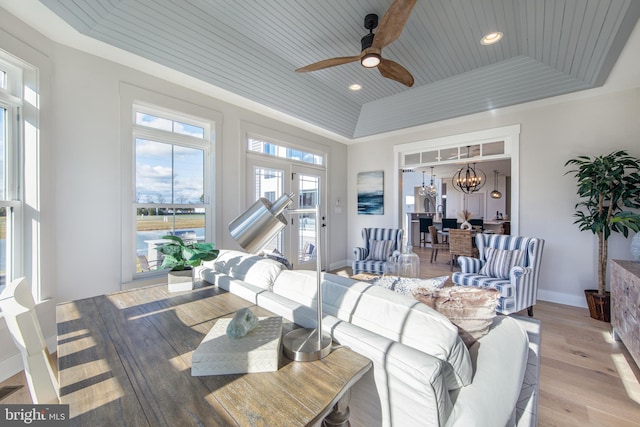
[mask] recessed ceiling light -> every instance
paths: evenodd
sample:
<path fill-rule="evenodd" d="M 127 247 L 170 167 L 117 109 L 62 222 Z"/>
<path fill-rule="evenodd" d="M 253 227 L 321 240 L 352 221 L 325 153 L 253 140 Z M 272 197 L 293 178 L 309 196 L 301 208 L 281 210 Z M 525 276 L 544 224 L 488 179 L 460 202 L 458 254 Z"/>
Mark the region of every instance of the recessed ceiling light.
<path fill-rule="evenodd" d="M 362 89 L 362 86 L 359 84 L 352 84 L 348 86 L 348 89 L 351 91 L 358 91 Z"/>
<path fill-rule="evenodd" d="M 503 38 L 503 33 L 499 32 L 491 32 L 482 37 L 481 42 L 482 45 L 490 45 L 496 43 Z"/>

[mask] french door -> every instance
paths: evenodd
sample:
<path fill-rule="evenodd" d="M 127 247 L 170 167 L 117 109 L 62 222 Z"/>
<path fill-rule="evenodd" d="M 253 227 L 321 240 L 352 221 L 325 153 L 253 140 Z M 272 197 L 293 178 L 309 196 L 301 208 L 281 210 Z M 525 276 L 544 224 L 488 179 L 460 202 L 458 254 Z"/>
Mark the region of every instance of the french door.
<path fill-rule="evenodd" d="M 286 214 L 289 225 L 264 248 L 265 253 L 276 251 L 285 256 L 292 264 L 295 269 L 315 269 L 319 252 L 318 246 L 324 249 L 326 238 L 325 215 L 323 206 L 325 173 L 324 169 L 298 165 L 287 161 L 267 159 L 256 159 L 252 158 L 248 161 L 249 187 L 247 204 L 252 203 L 262 197 L 270 201 L 274 201 L 285 193 L 294 193 L 294 201 L 289 210 L 315 208 L 316 204 L 320 204 L 321 210 L 320 218 L 316 218 L 314 213 L 294 213 L 290 212 Z M 321 229 L 319 246 L 316 233 L 316 221 L 318 221 Z M 326 259 L 322 253 L 322 260 Z"/>

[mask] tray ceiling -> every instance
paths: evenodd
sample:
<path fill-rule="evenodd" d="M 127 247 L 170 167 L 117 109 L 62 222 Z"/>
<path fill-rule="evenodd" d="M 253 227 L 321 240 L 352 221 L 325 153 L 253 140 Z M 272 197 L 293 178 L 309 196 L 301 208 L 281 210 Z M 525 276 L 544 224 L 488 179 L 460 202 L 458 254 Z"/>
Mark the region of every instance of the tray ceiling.
<path fill-rule="evenodd" d="M 293 71 L 297 68 L 330 57 L 358 55 L 360 48 L 360 38 L 367 33 L 363 26 L 364 15 L 374 12 L 383 17 L 392 0 L 273 0 L 269 1 L 227 0 L 39 0 L 80 33 L 164 65 L 347 138 L 362 137 L 595 87 L 603 84 L 640 15 L 640 2 L 631 0 L 418 0 L 400 38 L 384 49 L 383 56 L 401 64 L 413 74 L 416 84 L 411 88 L 381 77 L 377 70 L 363 68 L 357 62 L 301 75 Z M 502 31 L 505 37 L 496 45 L 482 46 L 479 38 L 491 31 Z M 346 89 L 352 82 L 363 86 L 358 93 Z"/>

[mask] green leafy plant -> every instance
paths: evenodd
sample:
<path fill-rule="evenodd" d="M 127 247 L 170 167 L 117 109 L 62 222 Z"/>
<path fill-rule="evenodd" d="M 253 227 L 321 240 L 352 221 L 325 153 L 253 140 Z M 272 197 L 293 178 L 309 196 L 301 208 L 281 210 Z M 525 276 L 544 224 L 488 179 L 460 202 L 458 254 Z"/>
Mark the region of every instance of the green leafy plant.
<path fill-rule="evenodd" d="M 209 261 L 213 260 L 218 256 L 219 250 L 215 249 L 213 244 L 209 243 L 193 243 L 185 244 L 180 237 L 169 235 L 161 237 L 171 241 L 157 248 L 157 251 L 164 255 L 163 263 L 160 268 L 163 269 L 169 268 L 174 271 L 178 271 L 198 266 L 204 261 Z"/>
<path fill-rule="evenodd" d="M 581 199 L 575 206 L 576 211 L 574 223 L 578 224 L 581 231 L 589 230 L 598 237 L 598 295 L 605 295 L 606 279 L 606 270 L 608 258 L 608 240 L 612 232 L 619 232 L 628 238 L 629 230 L 640 231 L 640 215 L 636 212 L 640 207 L 640 160 L 631 156 L 625 151 L 616 151 L 604 156 L 596 156 L 592 158 L 587 156 L 579 156 L 566 162 L 564 167 L 571 166 L 577 167 L 564 174 L 574 173 L 577 180 L 578 195 Z"/>

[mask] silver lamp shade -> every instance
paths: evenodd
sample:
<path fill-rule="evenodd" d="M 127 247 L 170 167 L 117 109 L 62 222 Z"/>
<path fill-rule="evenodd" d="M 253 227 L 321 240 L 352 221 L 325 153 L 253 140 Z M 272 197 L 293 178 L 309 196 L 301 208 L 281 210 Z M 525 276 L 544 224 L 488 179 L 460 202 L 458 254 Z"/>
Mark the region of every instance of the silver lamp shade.
<path fill-rule="evenodd" d="M 258 200 L 229 224 L 229 230 L 231 235 L 238 244 L 250 253 L 259 253 L 289 222 L 282 213 L 293 201 L 293 194 L 285 194 L 273 203 L 263 197 Z"/>

